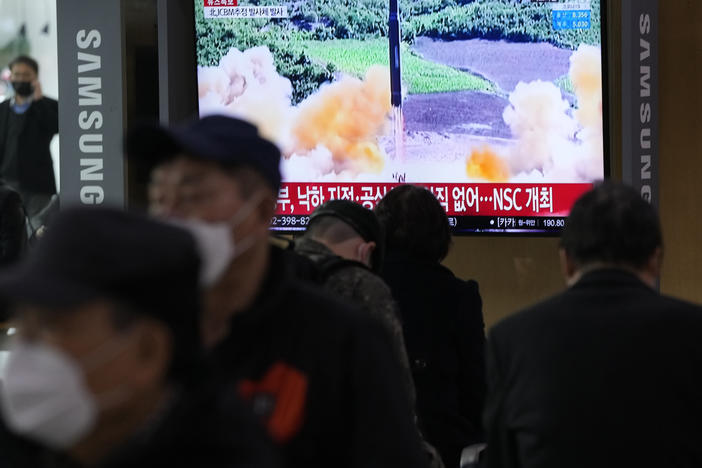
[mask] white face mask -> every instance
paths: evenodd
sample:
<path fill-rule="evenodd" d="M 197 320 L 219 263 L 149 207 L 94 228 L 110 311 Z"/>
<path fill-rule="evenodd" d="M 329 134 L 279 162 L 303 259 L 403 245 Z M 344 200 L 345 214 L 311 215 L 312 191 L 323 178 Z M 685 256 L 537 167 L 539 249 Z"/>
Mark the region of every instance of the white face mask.
<path fill-rule="evenodd" d="M 55 450 L 69 448 L 86 436 L 95 424 L 100 410 L 118 403 L 117 399 L 124 400 L 128 394 L 122 388 L 112 391 L 100 398 L 96 398 L 87 388 L 84 381 L 84 372 L 89 372 L 113 358 L 125 348 L 125 339 L 120 337 L 105 343 L 80 362 L 85 364 L 85 370 L 73 359 L 60 350 L 39 342 L 27 342 L 19 340 L 14 342 L 2 377 L 2 389 L 0 400 L 4 420 L 10 430 Z"/>
<path fill-rule="evenodd" d="M 195 218 L 181 219 L 171 219 L 170 222 L 188 231 L 194 237 L 201 260 L 200 284 L 205 287 L 214 285 L 228 268 L 232 261 L 250 249 L 257 241 L 257 235 L 250 235 L 239 240 L 235 240 L 232 231 L 238 226 L 248 219 L 264 195 L 260 194 L 247 201 L 230 220 L 221 222 L 206 222 Z"/>

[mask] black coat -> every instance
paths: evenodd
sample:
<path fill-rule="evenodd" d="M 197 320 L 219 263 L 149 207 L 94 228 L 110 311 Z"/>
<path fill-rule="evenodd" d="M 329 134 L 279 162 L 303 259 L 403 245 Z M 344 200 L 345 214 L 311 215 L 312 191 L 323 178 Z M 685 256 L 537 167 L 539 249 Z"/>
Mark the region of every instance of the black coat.
<path fill-rule="evenodd" d="M 277 451 L 252 413 L 236 396 L 236 389 L 228 382 L 211 382 L 208 386 L 197 385 L 197 391 L 191 391 L 175 402 L 153 429 L 137 436 L 121 450 L 111 456 L 98 468 L 140 468 L 165 467 L 202 468 L 276 468 L 280 466 Z"/>
<path fill-rule="evenodd" d="M 482 314 L 482 304 L 477 282 L 457 279 L 451 271 L 441 265 L 416 262 L 399 253 L 389 251 L 382 274 L 399 305 L 407 349 L 416 386 L 417 409 L 420 425 L 427 440 L 436 447 L 447 467 L 458 466 L 462 449 L 469 445 L 483 440 L 481 420 L 485 388 L 484 357 L 484 326 Z"/>
<path fill-rule="evenodd" d="M 600 270 L 588 274 L 565 292 L 505 320 L 493 328 L 488 341 L 488 376 L 489 386 L 485 417 L 488 434 L 488 467 L 493 468 L 680 467 L 702 467 L 702 308 L 660 295 L 629 273 L 616 270 Z"/>
<path fill-rule="evenodd" d="M 50 195 L 56 193 L 56 186 L 50 148 L 50 144 L 54 135 L 58 133 L 58 101 L 44 96 L 39 100 L 32 103 L 26 113 L 24 127 L 20 135 L 18 146 L 18 182 L 21 193 L 46 194 Z M 4 158 L 6 131 L 10 108 L 10 100 L 5 100 L 0 105 L 0 165 Z"/>
<path fill-rule="evenodd" d="M 402 379 L 402 371 L 394 351 L 389 333 L 381 323 L 369 315 L 335 300 L 324 292 L 292 278 L 292 266 L 287 256 L 296 254 L 273 248 L 271 265 L 260 295 L 251 309 L 237 314 L 230 323 L 230 334 L 214 351 L 214 356 L 223 373 L 237 381 L 239 391 L 265 423 L 271 436 L 281 449 L 285 465 L 289 467 L 419 468 L 428 466 L 428 457 L 423 453 Z"/>
<path fill-rule="evenodd" d="M 280 466 L 277 452 L 253 415 L 236 397 L 236 391 L 226 382 L 210 380 L 203 372 L 196 382 L 174 394 L 171 403 L 166 406 L 133 436 L 98 464 L 95 468 L 151 468 L 155 467 L 200 468 L 276 468 Z M 0 423 L 0 468 L 82 468 L 66 455 L 51 452 L 34 443 L 9 433 Z"/>

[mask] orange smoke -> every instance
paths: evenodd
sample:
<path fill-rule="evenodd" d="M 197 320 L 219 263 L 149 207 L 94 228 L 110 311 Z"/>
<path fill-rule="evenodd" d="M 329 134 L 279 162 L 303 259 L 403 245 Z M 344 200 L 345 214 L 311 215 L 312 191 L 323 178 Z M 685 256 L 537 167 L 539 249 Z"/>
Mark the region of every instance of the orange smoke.
<path fill-rule="evenodd" d="M 602 87 L 601 54 L 600 48 L 583 44 L 570 58 L 570 68 L 569 75 L 575 89 L 578 105 L 575 115 L 579 123 L 584 127 L 593 127 L 602 128 Z"/>
<path fill-rule="evenodd" d="M 466 170 L 469 177 L 475 179 L 483 179 L 492 182 L 507 182 L 510 177 L 510 171 L 507 163 L 493 150 L 490 147 L 486 146 L 479 149 L 474 149 L 471 154 L 467 162 Z"/>
<path fill-rule="evenodd" d="M 324 86 L 317 92 L 301 103 L 292 130 L 295 154 L 303 154 L 309 152 L 320 146 L 324 147 L 330 151 L 335 164 L 341 169 L 363 172 L 381 172 L 384 166 L 386 156 L 376 143 L 377 139 L 386 129 L 391 108 L 389 71 L 386 67 L 374 66 L 369 69 L 363 81 L 350 77 L 344 77 L 338 81 Z"/>

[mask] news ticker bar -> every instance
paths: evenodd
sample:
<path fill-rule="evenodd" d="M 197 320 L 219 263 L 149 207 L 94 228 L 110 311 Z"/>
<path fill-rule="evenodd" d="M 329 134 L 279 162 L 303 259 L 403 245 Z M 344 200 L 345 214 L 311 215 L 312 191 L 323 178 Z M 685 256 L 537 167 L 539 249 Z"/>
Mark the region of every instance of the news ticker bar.
<path fill-rule="evenodd" d="M 487 234 L 528 233 L 548 233 L 557 234 L 564 228 L 566 217 L 529 217 L 475 216 L 450 216 L 449 223 L 454 233 L 483 233 Z M 299 233 L 304 232 L 309 224 L 309 215 L 275 215 L 271 221 L 271 230 L 282 233 Z"/>
<path fill-rule="evenodd" d="M 589 183 L 564 184 L 492 183 L 418 183 L 433 193 L 449 217 L 477 216 L 503 218 L 517 218 L 566 217 L 577 198 L 593 186 Z M 309 215 L 319 206 L 329 200 L 340 199 L 354 201 L 372 210 L 390 190 L 401 184 L 391 183 L 284 183 L 279 193 L 276 210 L 278 216 L 292 216 Z"/>

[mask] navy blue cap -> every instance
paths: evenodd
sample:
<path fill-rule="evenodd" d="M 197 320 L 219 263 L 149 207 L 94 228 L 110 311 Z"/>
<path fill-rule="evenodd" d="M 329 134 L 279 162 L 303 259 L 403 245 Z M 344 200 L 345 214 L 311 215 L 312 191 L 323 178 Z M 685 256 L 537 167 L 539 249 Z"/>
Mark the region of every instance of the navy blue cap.
<path fill-rule="evenodd" d="M 194 158 L 216 162 L 224 166 L 231 167 L 242 166 L 258 171 L 277 193 L 281 184 L 280 162 L 281 154 L 277 146 L 270 141 L 260 136 L 257 127 L 243 120 L 221 115 L 211 115 L 184 126 L 168 128 L 155 125 L 143 125 L 135 127 L 128 133 L 125 148 L 129 157 L 148 162 L 155 166 L 182 153 Z"/>

